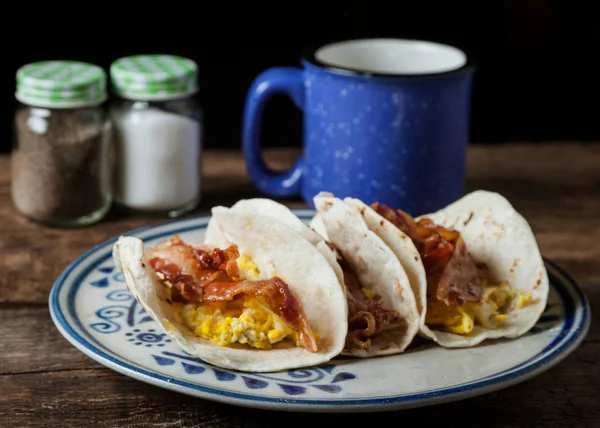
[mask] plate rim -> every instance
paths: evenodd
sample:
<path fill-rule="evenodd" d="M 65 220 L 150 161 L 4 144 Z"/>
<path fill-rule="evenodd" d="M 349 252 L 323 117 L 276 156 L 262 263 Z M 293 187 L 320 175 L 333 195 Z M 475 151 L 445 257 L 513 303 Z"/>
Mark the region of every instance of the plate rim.
<path fill-rule="evenodd" d="M 466 399 L 503 389 L 530 379 L 558 364 L 573 352 L 585 338 L 591 323 L 591 308 L 586 295 L 576 282 L 565 270 L 549 259 L 544 258 L 545 264 L 557 273 L 556 280 L 573 301 L 572 324 L 561 331 L 545 349 L 515 366 L 480 379 L 452 386 L 413 393 L 368 398 L 318 399 L 283 398 L 258 396 L 247 393 L 223 390 L 219 388 L 178 379 L 150 369 L 135 366 L 124 360 L 113 357 L 79 334 L 66 319 L 59 300 L 60 292 L 67 284 L 66 280 L 73 270 L 85 262 L 89 257 L 114 243 L 122 235 L 138 235 L 149 230 L 175 227 L 179 224 L 194 223 L 185 229 L 206 229 L 211 215 L 199 215 L 191 217 L 162 222 L 133 229 L 97 244 L 79 256 L 64 269 L 53 285 L 48 298 L 49 311 L 54 324 L 64 338 L 81 352 L 102 365 L 128 377 L 168 390 L 212 401 L 252 408 L 286 411 L 321 412 L 372 412 L 389 411 L 433 405 Z M 314 214 L 315 210 L 291 208 L 292 212 L 304 220 L 310 219 Z"/>

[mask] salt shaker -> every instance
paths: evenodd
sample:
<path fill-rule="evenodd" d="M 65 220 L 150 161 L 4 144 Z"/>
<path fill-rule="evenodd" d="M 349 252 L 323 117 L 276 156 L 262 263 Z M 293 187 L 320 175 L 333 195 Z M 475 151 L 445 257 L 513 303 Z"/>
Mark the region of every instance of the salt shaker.
<path fill-rule="evenodd" d="M 117 99 L 111 104 L 111 115 L 114 128 L 114 140 L 116 152 L 116 159 L 114 188 L 116 204 L 131 211 L 174 217 L 184 214 L 195 208 L 201 199 L 201 153 L 202 149 L 201 108 L 192 96 L 198 92 L 197 77 L 197 65 L 190 59 L 168 55 L 138 55 L 121 58 L 112 63 L 110 71 L 113 92 Z"/>
<path fill-rule="evenodd" d="M 17 71 L 17 88 L 15 96 L 20 103 L 14 114 L 14 135 L 12 157 L 12 173 L 11 190 L 13 202 L 17 210 L 30 219 L 47 225 L 67 227 L 88 225 L 102 219 L 111 208 L 112 192 L 110 157 L 110 122 L 103 105 L 107 97 L 106 74 L 99 66 L 75 61 L 43 61 L 25 65 Z"/>

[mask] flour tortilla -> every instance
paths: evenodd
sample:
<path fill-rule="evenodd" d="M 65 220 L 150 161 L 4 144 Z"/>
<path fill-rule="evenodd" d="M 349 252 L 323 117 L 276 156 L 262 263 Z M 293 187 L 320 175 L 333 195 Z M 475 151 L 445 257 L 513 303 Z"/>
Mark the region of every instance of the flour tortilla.
<path fill-rule="evenodd" d="M 475 346 L 486 339 L 504 338 L 515 338 L 529 331 L 537 321 L 545 307 L 549 290 L 549 282 L 544 263 L 534 235 L 528 223 L 503 196 L 493 192 L 478 190 L 467 195 L 437 212 L 424 215 L 418 218 L 429 218 L 437 224 L 460 232 L 475 263 L 483 263 L 487 266 L 490 283 L 497 284 L 505 280 L 513 287 L 526 294 L 532 292 L 532 301 L 523 308 L 514 308 L 500 327 L 492 329 L 476 326 L 469 335 L 461 335 L 433 330 L 425 325 L 426 310 L 421 309 L 421 334 L 445 347 L 451 348 Z M 407 272 L 416 273 L 416 277 L 411 278 L 413 288 L 422 308 L 426 308 L 426 293 L 427 287 L 424 267 L 414 254 L 416 249 L 408 237 L 391 223 L 371 209 L 367 207 L 364 217 L 372 231 L 382 238 L 397 255 Z M 346 201 L 358 209 L 366 207 L 359 200 Z"/>
<path fill-rule="evenodd" d="M 323 239 L 319 235 L 312 230 L 286 206 L 271 199 L 263 198 L 253 198 L 249 199 L 244 199 L 240 200 L 230 207 L 233 212 L 251 212 L 272 217 L 282 222 L 316 246 Z M 218 224 L 213 217 L 209 221 L 206 232 L 206 240 L 215 243 L 223 244 L 219 246 L 227 245 Z"/>
<path fill-rule="evenodd" d="M 251 199 L 241 199 L 228 209 L 232 212 L 245 212 L 268 216 L 283 223 L 315 246 L 329 262 L 334 270 L 340 283 L 343 283 L 343 272 L 337 261 L 336 254 L 327 244 L 323 237 L 309 227 L 286 206 L 271 199 L 263 198 L 253 198 Z M 206 233 L 205 242 L 223 249 L 232 243 L 223 235 L 223 234 L 216 220 L 213 216 L 208 224 Z M 343 290 L 345 294 L 345 286 Z"/>
<path fill-rule="evenodd" d="M 487 339 L 502 338 L 516 338 L 526 333 L 536 324 L 546 305 L 549 291 L 549 281 L 544 262 L 534 234 L 525 218 L 514 209 L 510 202 L 498 193 L 479 190 L 470 193 L 441 210 L 420 217 L 428 217 L 437 224 L 460 232 L 475 263 L 483 263 L 487 266 L 490 283 L 497 284 L 505 280 L 514 288 L 524 293 L 532 292 L 532 301 L 521 309 L 515 308 L 510 312 L 507 320 L 503 322 L 501 328 L 491 329 L 476 326 L 468 337 L 449 333 L 433 331 L 425 327 L 423 332 L 442 345 L 448 347 L 464 347 L 473 346 Z"/>
<path fill-rule="evenodd" d="M 224 238 L 238 245 L 240 252 L 253 259 L 261 273 L 261 278 L 269 278 L 276 275 L 285 281 L 298 299 L 311 326 L 319 335 L 319 350 L 315 354 L 303 348 L 276 344 L 272 350 L 251 349 L 246 347 L 222 347 L 196 336 L 179 320 L 172 307 L 166 301 L 166 289 L 160 282 L 145 256 L 143 243 L 139 238 L 124 236 L 119 239 L 113 249 L 113 256 L 117 265 L 123 270 L 128 288 L 144 308 L 164 329 L 167 334 L 175 340 L 184 351 L 216 366 L 243 371 L 256 372 L 271 372 L 315 365 L 328 361 L 342 351 L 347 333 L 347 302 L 337 276 L 330 264 L 312 244 L 284 224 L 269 217 L 252 213 L 233 212 L 223 207 L 214 207 L 212 213 Z"/>
<path fill-rule="evenodd" d="M 400 353 L 404 351 L 419 332 L 420 320 L 416 300 L 408 277 L 398 258 L 382 239 L 370 230 L 358 211 L 330 193 L 322 192 L 313 198 L 318 214 L 311 223 L 312 227 L 321 232 L 353 268 L 361 285 L 369 288 L 381 297 L 384 308 L 397 311 L 404 320 L 404 325 L 399 328 L 382 332 L 372 339 L 372 346 L 367 350 L 356 348 L 344 350 L 343 354 L 359 357 L 367 357 Z"/>
<path fill-rule="evenodd" d="M 343 201 L 348 205 L 356 209 L 360 214 L 370 230 L 383 240 L 388 247 L 392 250 L 399 260 L 407 275 L 416 299 L 418 310 L 421 315 L 421 323 L 424 324 L 426 303 L 426 294 L 422 292 L 422 287 L 426 282 L 426 276 L 420 255 L 415 245 L 409 237 L 392 223 L 380 215 L 368 205 L 358 199 L 346 197 Z"/>

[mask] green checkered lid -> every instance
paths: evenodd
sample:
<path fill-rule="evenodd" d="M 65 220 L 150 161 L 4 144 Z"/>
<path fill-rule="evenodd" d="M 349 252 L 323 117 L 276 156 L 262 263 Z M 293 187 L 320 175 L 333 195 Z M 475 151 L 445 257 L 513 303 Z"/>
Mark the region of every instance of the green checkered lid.
<path fill-rule="evenodd" d="M 74 108 L 94 105 L 102 103 L 107 98 L 106 83 L 106 74 L 103 69 L 95 65 L 83 62 L 73 61 L 61 61 L 44 61 L 27 64 L 18 70 L 16 76 L 17 83 L 16 98 L 21 102 L 33 106 L 53 108 Z"/>
<path fill-rule="evenodd" d="M 152 55 L 139 55 L 121 58 L 111 64 L 110 73 L 113 91 L 118 95 L 125 98 L 139 100 L 166 100 L 179 98 L 192 95 L 198 91 L 197 78 L 198 71 L 196 63 L 189 59 L 171 55 Z"/>

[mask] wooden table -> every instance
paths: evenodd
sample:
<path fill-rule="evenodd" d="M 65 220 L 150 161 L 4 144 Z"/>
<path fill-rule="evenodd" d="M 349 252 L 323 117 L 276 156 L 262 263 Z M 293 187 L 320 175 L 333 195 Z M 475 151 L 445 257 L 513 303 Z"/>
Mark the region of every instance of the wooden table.
<path fill-rule="evenodd" d="M 112 216 L 97 225 L 77 230 L 50 229 L 28 222 L 14 211 L 10 198 L 10 164 L 8 155 L 0 156 L 0 426 L 113 427 L 183 426 L 187 427 L 330 426 L 357 421 L 375 426 L 390 418 L 396 423 L 431 423 L 436 426 L 595 427 L 600 427 L 600 263 L 600 144 L 518 144 L 486 147 L 474 145 L 470 147 L 468 161 L 469 190 L 483 188 L 503 193 L 530 222 L 544 255 L 566 268 L 585 290 L 594 311 L 591 329 L 584 343 L 569 357 L 557 366 L 533 379 L 499 392 L 464 401 L 395 413 L 340 415 L 289 414 L 240 408 L 197 399 L 148 385 L 104 368 L 71 346 L 54 327 L 48 311 L 47 298 L 53 282 L 64 268 L 84 251 L 103 241 L 137 227 L 163 221 L 159 219 Z M 230 204 L 240 198 L 259 195 L 250 183 L 240 153 L 208 152 L 205 157 L 205 200 L 195 214 L 204 213 L 215 204 Z M 294 151 L 281 150 L 269 153 L 270 164 L 280 168 L 290 165 L 296 155 Z M 290 205 L 303 206 L 296 199 Z"/>

